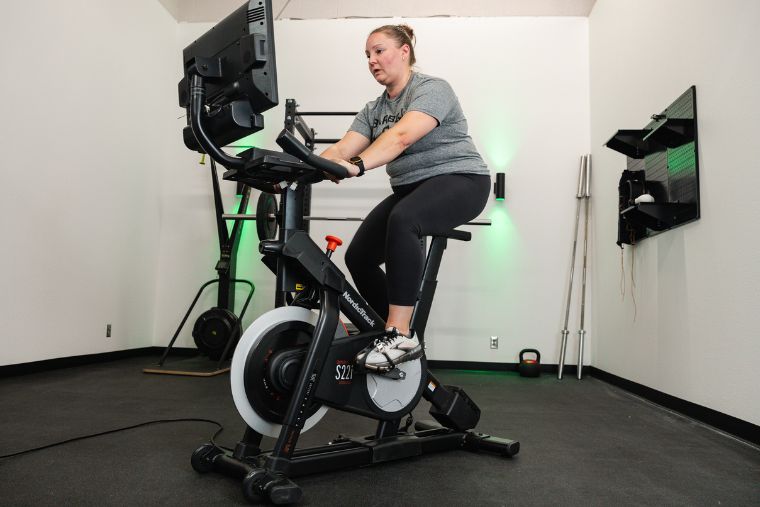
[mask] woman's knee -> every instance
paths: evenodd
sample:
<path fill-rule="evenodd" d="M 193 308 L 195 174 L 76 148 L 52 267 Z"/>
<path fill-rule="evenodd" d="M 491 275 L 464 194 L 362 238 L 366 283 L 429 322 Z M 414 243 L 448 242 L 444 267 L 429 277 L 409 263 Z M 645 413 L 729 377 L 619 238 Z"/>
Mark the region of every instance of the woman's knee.
<path fill-rule="evenodd" d="M 350 272 L 354 272 L 360 261 L 360 256 L 358 252 L 359 249 L 356 247 L 354 243 L 350 243 L 345 252 L 344 257 L 345 263 Z"/>
<path fill-rule="evenodd" d="M 355 241 L 350 243 L 345 251 L 344 258 L 345 263 L 349 271 L 353 277 L 375 267 L 380 265 L 380 263 L 374 261 L 374 256 L 371 252 L 367 251 L 366 245 L 357 244 Z"/>

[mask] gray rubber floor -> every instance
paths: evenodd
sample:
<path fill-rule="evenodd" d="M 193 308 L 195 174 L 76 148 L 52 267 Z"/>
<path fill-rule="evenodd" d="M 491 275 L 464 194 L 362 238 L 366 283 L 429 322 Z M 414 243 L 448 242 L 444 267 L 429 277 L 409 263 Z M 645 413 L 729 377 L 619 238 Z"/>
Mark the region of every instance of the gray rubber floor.
<path fill-rule="evenodd" d="M 521 452 L 513 459 L 457 451 L 372 467 L 297 479 L 305 494 L 301 505 L 357 506 L 418 505 L 518 505 L 522 506 L 577 505 L 760 506 L 760 450 L 651 404 L 596 379 L 521 378 L 515 374 L 442 370 L 436 372 L 443 382 L 462 386 L 483 410 L 479 431 L 521 441 Z M 239 482 L 223 476 L 198 474 L 190 467 L 190 453 L 214 434 L 215 425 L 201 422 L 177 422 L 140 427 L 0 460 L 0 506 L 73 505 L 245 505 Z M 207 379 L 144 374 L 141 370 L 156 358 L 143 357 L 2 379 L 0 388 L 0 455 L 157 419 L 200 418 L 216 420 L 226 428 L 216 441 L 232 447 L 245 429 L 231 400 L 228 374 Z M 374 433 L 373 421 L 330 410 L 321 423 L 301 436 L 302 445 L 321 445 L 341 433 L 359 435 Z M 414 414 L 429 419 L 424 401 Z"/>

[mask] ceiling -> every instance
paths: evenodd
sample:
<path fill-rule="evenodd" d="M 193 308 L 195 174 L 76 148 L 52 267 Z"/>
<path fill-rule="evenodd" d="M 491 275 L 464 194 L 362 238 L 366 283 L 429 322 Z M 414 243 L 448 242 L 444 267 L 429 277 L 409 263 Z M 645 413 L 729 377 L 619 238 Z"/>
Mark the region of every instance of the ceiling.
<path fill-rule="evenodd" d="M 382 2 L 366 0 L 272 0 L 274 19 L 324 19 L 347 18 L 424 17 L 492 17 L 515 16 L 588 16 L 596 0 L 387 0 Z M 179 22 L 216 22 L 223 18 L 244 3 L 244 0 L 158 0 Z"/>

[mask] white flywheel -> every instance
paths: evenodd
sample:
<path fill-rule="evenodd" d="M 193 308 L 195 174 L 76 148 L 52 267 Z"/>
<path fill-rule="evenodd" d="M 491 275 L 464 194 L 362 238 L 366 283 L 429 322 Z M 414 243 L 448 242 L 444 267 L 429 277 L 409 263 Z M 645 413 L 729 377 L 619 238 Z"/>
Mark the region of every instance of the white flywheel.
<path fill-rule="evenodd" d="M 261 416 L 251 404 L 245 388 L 245 373 L 247 360 L 268 332 L 277 326 L 286 323 L 296 321 L 304 323 L 314 327 L 318 319 L 318 314 L 302 307 L 290 306 L 274 309 L 262 315 L 257 319 L 246 329 L 237 346 L 232 360 L 230 376 L 231 386 L 234 402 L 239 413 L 248 426 L 260 434 L 277 438 L 280 433 L 282 425 L 268 420 Z M 327 406 L 322 406 L 306 420 L 302 432 L 311 428 L 323 417 L 327 410 Z M 343 326 L 338 325 L 338 330 L 342 331 Z"/>

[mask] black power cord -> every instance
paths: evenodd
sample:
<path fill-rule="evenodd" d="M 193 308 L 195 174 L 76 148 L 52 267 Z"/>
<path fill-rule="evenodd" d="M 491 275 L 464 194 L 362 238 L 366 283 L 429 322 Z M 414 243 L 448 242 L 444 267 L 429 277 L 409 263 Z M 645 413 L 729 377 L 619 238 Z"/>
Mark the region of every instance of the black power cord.
<path fill-rule="evenodd" d="M 219 422 L 207 419 L 197 418 L 181 418 L 177 419 L 167 419 L 153 420 L 129 426 L 106 431 L 88 435 L 77 437 L 54 443 L 38 447 L 28 449 L 0 456 L 0 460 L 46 449 L 65 444 L 77 441 L 96 437 L 146 426 L 155 424 L 185 422 L 203 422 L 216 425 L 218 429 L 210 439 L 212 444 L 222 449 L 229 450 L 228 448 L 216 445 L 214 439 L 225 429 Z"/>

